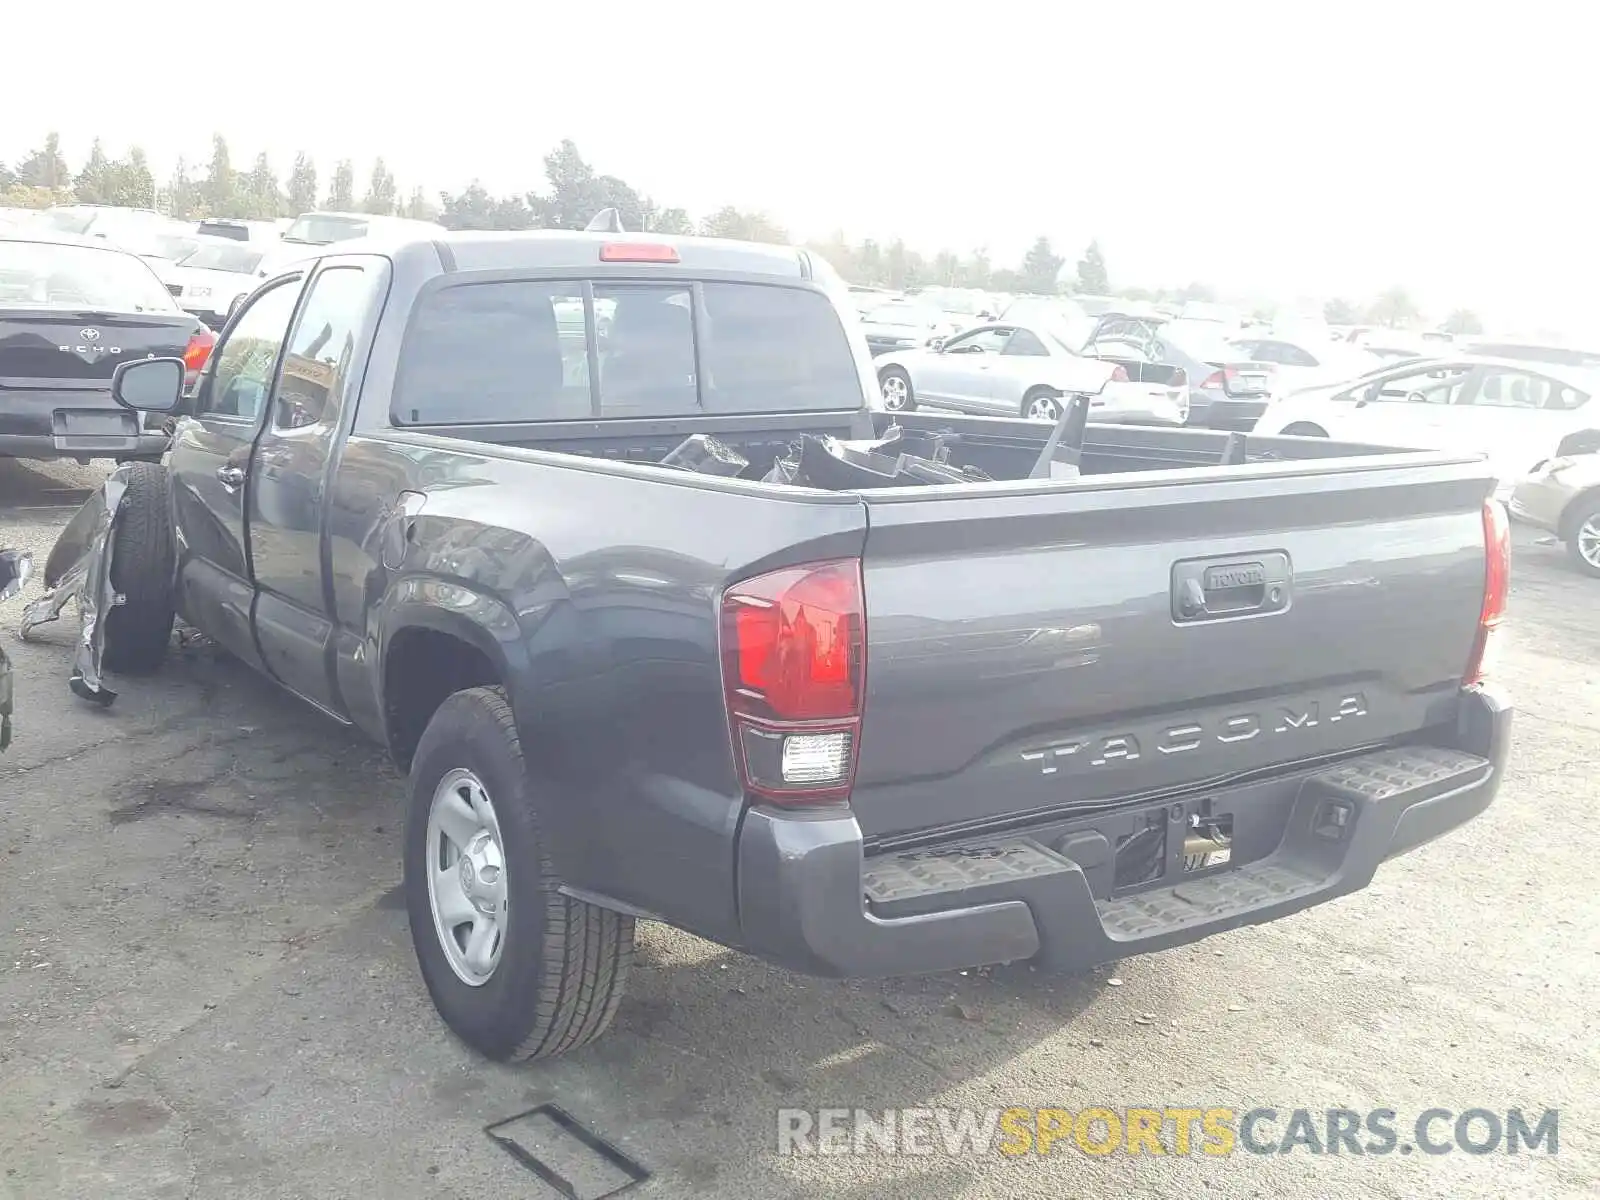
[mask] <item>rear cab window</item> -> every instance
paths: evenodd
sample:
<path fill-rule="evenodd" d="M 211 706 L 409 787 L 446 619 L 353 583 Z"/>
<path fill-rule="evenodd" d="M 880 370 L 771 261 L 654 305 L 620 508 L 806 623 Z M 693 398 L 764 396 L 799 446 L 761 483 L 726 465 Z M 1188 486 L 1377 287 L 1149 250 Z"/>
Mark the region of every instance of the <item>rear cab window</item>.
<path fill-rule="evenodd" d="M 514 280 L 452 281 L 423 294 L 413 309 L 400 358 L 392 415 L 395 425 L 491 424 L 589 419 L 827 411 L 860 408 L 865 402 L 862 381 L 846 330 L 825 290 L 793 284 L 681 280 Z"/>

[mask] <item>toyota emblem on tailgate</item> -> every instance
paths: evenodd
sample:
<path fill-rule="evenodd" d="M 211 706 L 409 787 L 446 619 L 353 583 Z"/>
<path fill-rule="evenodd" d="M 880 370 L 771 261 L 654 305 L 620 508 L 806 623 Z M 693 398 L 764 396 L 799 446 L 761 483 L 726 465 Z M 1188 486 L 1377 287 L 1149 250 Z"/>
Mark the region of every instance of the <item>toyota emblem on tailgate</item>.
<path fill-rule="evenodd" d="M 98 341 L 101 335 L 99 330 L 94 328 L 84 328 L 79 330 L 79 336 L 82 340 L 91 342 Z"/>

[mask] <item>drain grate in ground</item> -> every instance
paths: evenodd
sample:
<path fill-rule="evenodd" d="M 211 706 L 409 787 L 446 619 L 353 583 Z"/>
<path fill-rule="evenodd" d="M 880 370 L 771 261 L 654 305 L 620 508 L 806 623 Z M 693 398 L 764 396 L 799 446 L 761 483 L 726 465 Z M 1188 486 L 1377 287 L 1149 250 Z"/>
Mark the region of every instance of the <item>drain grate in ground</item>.
<path fill-rule="evenodd" d="M 605 1200 L 650 1177 L 648 1171 L 621 1150 L 597 1135 L 555 1104 L 545 1104 L 487 1127 L 485 1133 L 515 1159 L 570 1200 Z"/>

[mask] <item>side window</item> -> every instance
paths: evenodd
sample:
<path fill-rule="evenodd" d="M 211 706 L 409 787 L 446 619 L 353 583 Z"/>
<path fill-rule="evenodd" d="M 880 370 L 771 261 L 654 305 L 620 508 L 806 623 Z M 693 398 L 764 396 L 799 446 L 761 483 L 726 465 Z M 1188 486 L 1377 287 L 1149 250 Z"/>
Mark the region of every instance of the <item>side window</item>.
<path fill-rule="evenodd" d="M 985 353 L 1000 353 L 1012 331 L 1010 328 L 990 328 L 980 330 L 953 338 L 945 343 L 944 349 L 946 354 Z"/>
<path fill-rule="evenodd" d="M 1459 403 L 1466 382 L 1472 373 L 1470 368 L 1417 371 L 1389 378 L 1374 386 L 1379 394 L 1374 398 L 1388 402 L 1451 405 Z"/>
<path fill-rule="evenodd" d="M 701 332 L 702 396 L 708 412 L 744 413 L 823 410 L 858 407 L 861 402 L 861 381 L 853 352 L 836 308 L 827 295 L 813 290 L 786 286 L 711 282 L 701 285 L 706 317 Z"/>
<path fill-rule="evenodd" d="M 260 416 L 301 288 L 299 280 L 290 280 L 255 297 L 211 359 L 209 383 L 202 389 L 197 415 L 238 419 L 252 423 Z"/>
<path fill-rule="evenodd" d="M 688 285 L 596 283 L 593 289 L 600 346 L 600 407 L 602 416 L 666 416 L 693 413 L 700 409 L 695 353 L 692 293 Z"/>
<path fill-rule="evenodd" d="M 398 424 L 464 424 L 576 419 L 591 417 L 582 284 L 568 281 L 500 281 L 453 284 L 431 292 L 418 301 L 405 335 L 396 385 L 393 415 Z M 601 333 L 605 334 L 605 307 L 596 303 Z"/>
<path fill-rule="evenodd" d="M 1049 356 L 1049 350 L 1038 336 L 1026 329 L 1017 329 L 1012 334 L 1002 351 L 1003 356 Z"/>
<path fill-rule="evenodd" d="M 370 296 L 365 273 L 360 267 L 344 266 L 327 269 L 315 277 L 288 344 L 273 401 L 273 427 L 279 431 L 298 429 L 337 417 L 339 389 L 353 350 L 354 337 Z"/>
<path fill-rule="evenodd" d="M 1472 401 L 1474 406 L 1549 410 L 1568 410 L 1577 408 L 1587 399 L 1586 395 L 1569 386 L 1548 377 L 1527 372 L 1495 370 L 1485 373 L 1483 384 Z"/>
<path fill-rule="evenodd" d="M 1235 341 L 1230 344 L 1242 354 L 1252 361 L 1267 362 L 1275 363 L 1281 361 L 1275 348 L 1275 343 L 1259 341 Z"/>

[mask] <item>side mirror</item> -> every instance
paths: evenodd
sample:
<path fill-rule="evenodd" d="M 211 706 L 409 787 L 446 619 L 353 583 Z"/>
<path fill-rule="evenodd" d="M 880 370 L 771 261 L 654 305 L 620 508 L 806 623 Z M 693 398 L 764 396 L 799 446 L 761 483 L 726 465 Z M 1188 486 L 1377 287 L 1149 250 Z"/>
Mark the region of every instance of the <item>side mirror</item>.
<path fill-rule="evenodd" d="M 115 370 L 112 380 L 112 393 L 115 400 L 124 407 L 138 412 L 172 413 L 178 410 L 183 400 L 186 365 L 182 358 L 141 358 L 120 364 Z"/>
<path fill-rule="evenodd" d="M 0 551 L 0 602 L 9 599 L 19 593 L 32 575 L 33 565 L 31 555 L 25 551 L 13 550 Z"/>

